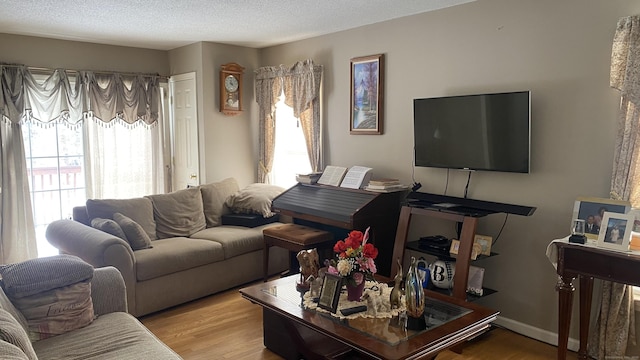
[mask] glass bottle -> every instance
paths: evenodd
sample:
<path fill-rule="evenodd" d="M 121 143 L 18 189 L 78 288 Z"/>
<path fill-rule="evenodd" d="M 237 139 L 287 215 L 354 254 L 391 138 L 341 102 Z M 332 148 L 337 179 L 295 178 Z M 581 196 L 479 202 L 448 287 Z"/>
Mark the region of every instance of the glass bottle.
<path fill-rule="evenodd" d="M 405 291 L 407 315 L 414 318 L 419 318 L 423 315 L 425 303 L 425 297 L 423 287 L 424 275 L 421 275 L 417 268 L 415 257 L 411 257 L 411 264 L 407 274 L 405 285 Z"/>

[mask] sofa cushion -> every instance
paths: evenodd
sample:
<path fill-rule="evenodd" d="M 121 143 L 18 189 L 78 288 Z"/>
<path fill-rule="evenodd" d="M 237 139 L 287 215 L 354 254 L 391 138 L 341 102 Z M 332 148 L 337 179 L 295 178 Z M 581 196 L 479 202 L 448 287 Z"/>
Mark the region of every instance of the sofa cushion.
<path fill-rule="evenodd" d="M 145 231 L 151 240 L 156 240 L 156 226 L 153 211 L 153 206 L 149 198 L 133 198 L 131 199 L 90 199 L 86 201 L 87 212 L 90 219 L 99 218 L 104 218 L 113 219 L 113 214 L 118 212 L 130 218 L 140 225 Z"/>
<path fill-rule="evenodd" d="M 151 243 L 151 239 L 141 226 L 136 222 L 130 218 L 120 213 L 114 213 L 113 217 L 115 221 L 122 229 L 126 236 L 125 238 L 131 247 L 134 251 L 148 248 L 152 247 Z"/>
<path fill-rule="evenodd" d="M 0 308 L 0 340 L 4 341 L 16 346 L 26 355 L 28 359 L 34 360 L 38 359 L 27 334 L 17 320 L 8 312 Z M 5 357 L 1 358 L 5 360 Z"/>
<path fill-rule="evenodd" d="M 144 281 L 215 262 L 224 260 L 224 252 L 221 244 L 206 240 L 177 237 L 173 238 L 155 240 L 153 249 L 147 249 L 138 251 L 134 254 L 136 258 L 137 268 L 137 281 Z"/>
<path fill-rule="evenodd" d="M 271 210 L 272 199 L 282 193 L 285 189 L 278 186 L 267 184 L 256 183 L 250 185 L 228 197 L 225 203 L 234 213 L 251 213 L 260 214 L 264 217 L 269 217 L 275 214 Z"/>
<path fill-rule="evenodd" d="M 28 325 L 26 319 L 22 313 L 17 309 L 7 296 L 1 286 L 0 289 L 0 308 L 8 312 L 18 321 L 21 326 L 26 332 L 28 329 Z"/>
<path fill-rule="evenodd" d="M 218 182 L 216 182 L 200 186 L 200 190 L 202 195 L 203 204 L 207 227 L 212 227 L 221 225 L 221 216 L 232 212 L 225 204 L 227 198 L 239 191 L 239 186 L 237 182 L 234 178 L 228 178 Z"/>
<path fill-rule="evenodd" d="M 5 341 L 0 340 L 0 359 L 7 360 L 30 360 L 30 358 L 18 347 L 12 344 Z"/>
<path fill-rule="evenodd" d="M 193 235 L 192 238 L 204 239 L 217 242 L 221 244 L 224 250 L 224 258 L 226 259 L 243 254 L 262 249 L 264 245 L 262 233 L 263 226 L 253 228 L 249 228 L 237 226 L 225 226 L 227 225 L 205 229 Z"/>
<path fill-rule="evenodd" d="M 98 318 L 90 325 L 76 331 L 33 343 L 34 348 L 41 359 L 88 359 L 101 360 L 124 359 L 151 359 L 155 360 L 180 359 L 178 355 L 160 341 L 134 317 L 124 312 L 116 312 L 103 315 Z"/>
<path fill-rule="evenodd" d="M 116 221 L 109 219 L 97 218 L 91 219 L 91 226 L 96 229 L 100 230 L 117 237 L 122 239 L 126 241 L 127 239 L 126 235 L 121 227 Z"/>
<path fill-rule="evenodd" d="M 152 195 L 148 196 L 152 201 L 155 220 L 156 222 L 156 233 L 159 239 L 174 237 L 187 237 L 196 232 L 205 228 L 206 224 L 201 193 L 197 187 L 177 191 L 167 194 Z"/>

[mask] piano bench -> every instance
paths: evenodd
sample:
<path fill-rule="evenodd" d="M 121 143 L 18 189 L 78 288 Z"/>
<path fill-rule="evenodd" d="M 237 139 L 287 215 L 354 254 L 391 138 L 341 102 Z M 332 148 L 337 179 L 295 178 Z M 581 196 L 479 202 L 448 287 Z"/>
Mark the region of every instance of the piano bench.
<path fill-rule="evenodd" d="M 264 245 L 263 270 L 264 281 L 268 281 L 268 272 L 269 250 L 270 246 L 279 246 L 297 254 L 300 250 L 305 250 L 324 245 L 328 245 L 327 243 L 333 241 L 333 235 L 329 232 L 313 228 L 296 224 L 284 224 L 270 227 L 263 230 Z M 294 267 L 290 263 L 290 268 Z"/>

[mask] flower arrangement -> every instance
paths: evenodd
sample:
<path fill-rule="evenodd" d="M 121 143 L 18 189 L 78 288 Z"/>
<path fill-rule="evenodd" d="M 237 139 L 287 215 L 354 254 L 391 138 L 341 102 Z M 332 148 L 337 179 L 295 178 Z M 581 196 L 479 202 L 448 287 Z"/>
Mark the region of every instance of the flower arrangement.
<path fill-rule="evenodd" d="M 340 240 L 335 244 L 333 249 L 337 256 L 337 263 L 334 259 L 329 262 L 328 272 L 337 275 L 345 277 L 351 285 L 356 286 L 363 282 L 366 277 L 373 279 L 373 274 L 377 273 L 377 269 L 374 261 L 378 255 L 378 251 L 373 244 L 367 242 L 369 237 L 369 227 L 364 233 L 360 231 L 356 230 L 351 231 L 346 239 Z"/>

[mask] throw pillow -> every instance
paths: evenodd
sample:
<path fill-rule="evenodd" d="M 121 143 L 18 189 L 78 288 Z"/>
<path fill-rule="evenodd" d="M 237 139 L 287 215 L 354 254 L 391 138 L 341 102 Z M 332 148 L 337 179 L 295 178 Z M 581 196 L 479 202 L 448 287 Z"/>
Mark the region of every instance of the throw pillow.
<path fill-rule="evenodd" d="M 34 259 L 15 264 L 0 266 L 3 289 L 14 305 L 26 317 L 29 333 L 29 338 L 33 341 L 70 331 L 87 325 L 93 321 L 94 315 L 90 289 L 90 282 L 93 276 L 93 267 L 75 256 L 67 255 L 59 255 L 50 257 Z"/>
<path fill-rule="evenodd" d="M 26 332 L 25 331 L 11 314 L 4 310 L 0 309 L 0 340 L 18 347 L 27 358 L 32 360 L 36 360 L 37 356 Z M 2 359 L 6 359 L 3 355 Z"/>
<path fill-rule="evenodd" d="M 156 232 L 159 239 L 173 237 L 187 237 L 206 228 L 206 222 L 203 209 L 202 195 L 199 188 L 195 187 L 177 191 L 167 194 L 152 195 L 148 196 L 152 201 L 156 223 Z"/>
<path fill-rule="evenodd" d="M 256 183 L 248 186 L 236 193 L 228 197 L 225 203 L 234 213 L 252 213 L 261 214 L 264 218 L 276 215 L 271 210 L 271 204 L 273 199 L 284 191 L 285 189 L 281 187 L 268 184 Z"/>
<path fill-rule="evenodd" d="M 27 319 L 29 332 L 29 338 L 32 342 L 63 334 L 84 327 L 92 323 L 95 317 L 91 295 L 91 284 L 89 279 L 81 282 L 13 300 L 14 304 L 18 307 Z"/>
<path fill-rule="evenodd" d="M 113 219 L 113 214 L 120 213 L 130 218 L 141 226 L 152 240 L 156 240 L 156 226 L 153 211 L 153 206 L 150 199 L 144 198 L 118 199 L 90 199 L 86 201 L 86 207 L 89 219 L 100 218 Z"/>
<path fill-rule="evenodd" d="M 92 227 L 105 232 L 122 239 L 126 241 L 128 240 L 124 232 L 118 223 L 113 220 L 109 219 L 98 218 L 94 218 L 91 222 Z"/>
<path fill-rule="evenodd" d="M 221 216 L 231 213 L 231 210 L 225 205 L 225 201 L 229 196 L 234 194 L 239 191 L 239 186 L 237 182 L 234 178 L 228 178 L 218 182 L 216 182 L 200 186 L 200 190 L 202 194 L 202 198 L 207 227 L 213 227 L 222 225 Z"/>
<path fill-rule="evenodd" d="M 43 292 L 49 290 L 62 287 L 82 281 L 87 280 L 91 280 L 93 276 L 93 267 L 75 256 L 65 254 L 48 257 L 33 259 L 18 263 L 0 266 L 0 274 L 4 291 L 11 300 Z"/>
<path fill-rule="evenodd" d="M 134 251 L 148 248 L 151 248 L 151 239 L 142 227 L 137 223 L 130 218 L 120 213 L 114 213 L 113 216 L 115 221 L 122 229 L 126 236 L 127 240 Z"/>

